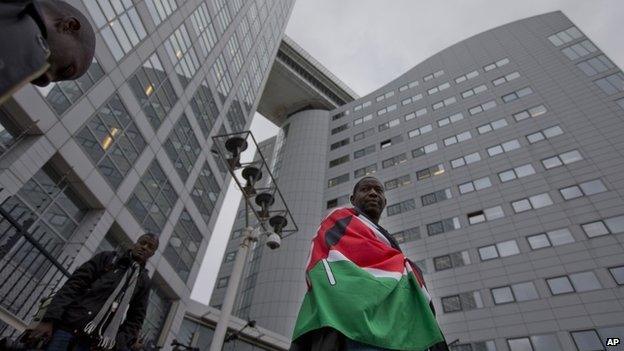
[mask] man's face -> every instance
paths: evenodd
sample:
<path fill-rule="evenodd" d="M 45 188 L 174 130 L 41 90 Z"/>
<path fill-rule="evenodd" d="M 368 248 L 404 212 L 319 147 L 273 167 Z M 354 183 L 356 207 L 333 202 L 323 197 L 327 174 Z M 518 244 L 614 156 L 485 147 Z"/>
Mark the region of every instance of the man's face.
<path fill-rule="evenodd" d="M 66 80 L 73 80 L 78 78 L 86 72 L 91 64 L 93 53 L 89 53 L 84 43 L 81 43 L 75 33 L 81 30 L 84 30 L 83 25 L 89 25 L 88 23 L 84 24 L 74 17 L 69 17 L 58 21 L 52 28 L 48 27 L 48 34 L 47 41 L 50 51 L 50 56 L 48 60 L 50 67 L 43 75 L 32 81 L 32 83 L 39 86 L 45 86 L 50 82 Z"/>
<path fill-rule="evenodd" d="M 153 256 L 158 247 L 158 241 L 155 237 L 148 235 L 142 235 L 137 241 L 131 248 L 131 253 L 134 259 L 141 263 L 145 263 L 149 258 Z"/>
<path fill-rule="evenodd" d="M 351 199 L 353 204 L 373 219 L 377 220 L 381 214 L 386 205 L 386 199 L 384 193 L 384 189 L 381 183 L 377 179 L 371 178 L 366 178 L 361 181 Z"/>

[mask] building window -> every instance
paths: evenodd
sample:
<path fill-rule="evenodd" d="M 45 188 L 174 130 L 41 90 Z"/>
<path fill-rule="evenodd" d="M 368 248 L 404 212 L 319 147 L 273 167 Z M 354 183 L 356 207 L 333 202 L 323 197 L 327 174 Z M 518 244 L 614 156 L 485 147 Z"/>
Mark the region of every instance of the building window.
<path fill-rule="evenodd" d="M 472 292 L 467 292 L 456 295 L 444 297 L 441 298 L 442 307 L 444 312 L 447 313 L 471 310 L 483 307 L 483 304 L 480 293 L 477 290 Z"/>
<path fill-rule="evenodd" d="M 497 206 L 489 208 L 473 212 L 467 214 L 467 218 L 470 225 L 472 225 L 501 218 L 505 217 L 504 216 L 504 212 L 501 206 Z"/>
<path fill-rule="evenodd" d="M 487 65 L 483 67 L 484 71 L 487 72 L 494 69 L 499 68 L 509 63 L 511 61 L 507 58 L 504 58 L 497 61 Z"/>
<path fill-rule="evenodd" d="M 355 151 L 353 155 L 354 159 L 357 159 L 371 154 L 375 152 L 377 150 L 376 149 L 375 145 L 370 145 L 366 147 Z"/>
<path fill-rule="evenodd" d="M 611 95 L 620 92 L 624 92 L 624 74 L 620 72 L 613 74 L 603 78 L 596 80 L 595 83 L 604 92 L 608 95 Z"/>
<path fill-rule="evenodd" d="M 492 296 L 495 304 L 501 304 L 515 302 L 519 302 L 531 300 L 538 299 L 539 297 L 533 282 L 526 282 L 524 283 L 519 283 L 501 287 L 491 289 Z"/>
<path fill-rule="evenodd" d="M 353 110 L 355 112 L 371 106 L 372 105 L 371 101 L 367 101 L 363 103 L 354 107 Z"/>
<path fill-rule="evenodd" d="M 481 159 L 479 152 L 475 152 L 452 160 L 450 161 L 451 165 L 452 168 L 456 168 L 464 166 L 468 164 L 474 163 L 480 161 Z"/>
<path fill-rule="evenodd" d="M 477 70 L 475 70 L 463 75 L 456 78 L 455 77 L 455 82 L 458 84 L 476 77 L 480 74 L 479 73 Z"/>
<path fill-rule="evenodd" d="M 399 244 L 412 241 L 417 240 L 421 238 L 420 231 L 419 227 L 415 227 L 407 229 L 391 234 L 391 235 Z"/>
<path fill-rule="evenodd" d="M 191 15 L 191 24 L 199 38 L 198 40 L 201 54 L 205 60 L 214 47 L 217 41 L 217 37 L 206 3 L 202 3 Z"/>
<path fill-rule="evenodd" d="M 178 196 L 158 163 L 157 159 L 154 159 L 137 184 L 126 205 L 137 221 L 146 231 L 159 234 L 162 230 L 173 207 L 178 198 Z"/>
<path fill-rule="evenodd" d="M 382 168 L 384 169 L 397 165 L 401 164 L 407 161 L 407 157 L 406 157 L 405 153 L 403 153 L 387 159 L 386 159 L 382 161 Z"/>
<path fill-rule="evenodd" d="M 347 162 L 350 160 L 350 156 L 349 155 L 345 155 L 343 156 L 342 156 L 332 160 L 330 160 L 329 164 L 329 168 L 331 168 Z"/>
<path fill-rule="evenodd" d="M 523 337 L 521 338 L 507 339 L 507 341 L 510 351 L 561 351 L 556 335 L 535 335 L 537 336 Z"/>
<path fill-rule="evenodd" d="M 387 139 L 381 142 L 380 145 L 380 149 L 383 149 L 402 142 L 404 140 L 403 139 L 402 135 L 398 135 L 388 139 Z"/>
<path fill-rule="evenodd" d="M 215 208 L 217 200 L 221 192 L 221 189 L 213 173 L 210 168 L 209 164 L 205 162 L 190 193 L 190 195 L 198 210 L 205 222 L 209 223 L 212 214 Z"/>
<path fill-rule="evenodd" d="M 407 89 L 416 87 L 420 84 L 419 83 L 418 81 L 413 81 L 400 87 L 399 90 L 401 92 L 407 90 Z"/>
<path fill-rule="evenodd" d="M 477 127 L 479 134 L 485 134 L 493 130 L 499 129 L 504 127 L 508 125 L 508 124 L 505 118 L 503 118 Z"/>
<path fill-rule="evenodd" d="M 486 111 L 493 108 L 497 106 L 495 99 L 481 104 L 473 107 L 469 109 L 470 116 L 471 115 L 475 115 L 479 114 L 484 111 Z"/>
<path fill-rule="evenodd" d="M 541 162 L 545 169 L 550 169 L 569 164 L 582 160 L 583 158 L 578 150 L 570 150 L 572 151 L 565 152 L 561 154 L 557 155 L 541 160 Z"/>
<path fill-rule="evenodd" d="M 478 249 L 479 254 L 482 261 L 515 255 L 520 253 L 519 249 L 515 240 L 510 240 L 503 242 L 497 243 L 493 245 L 485 246 Z"/>
<path fill-rule="evenodd" d="M 416 149 L 412 150 L 412 157 L 415 158 L 419 157 L 424 155 L 438 150 L 438 147 L 436 142 L 429 144 Z"/>
<path fill-rule="evenodd" d="M 133 121 L 119 96 L 115 94 L 94 114 L 76 136 L 76 140 L 81 146 L 113 188 L 117 188 L 128 173 L 146 146 L 146 142 Z"/>
<path fill-rule="evenodd" d="M 409 138 L 413 138 L 420 135 L 425 134 L 432 131 L 432 126 L 431 124 L 427 124 L 427 125 L 417 128 L 408 132 L 408 136 Z"/>
<path fill-rule="evenodd" d="M 437 120 L 438 127 L 442 127 L 459 121 L 463 119 L 464 118 L 463 114 L 460 112 L 439 120 Z"/>
<path fill-rule="evenodd" d="M 428 95 L 432 95 L 439 92 L 448 89 L 446 88 L 450 88 L 450 84 L 449 82 L 445 82 L 441 84 L 432 88 L 428 89 Z"/>
<path fill-rule="evenodd" d="M 624 285 L 624 266 L 620 266 L 616 267 L 612 267 L 608 269 L 614 279 L 618 285 Z"/>
<path fill-rule="evenodd" d="M 522 178 L 536 173 L 535 170 L 531 164 L 527 164 L 520 166 L 507 170 L 498 173 L 498 176 L 501 182 L 507 182 L 518 178 Z"/>
<path fill-rule="evenodd" d="M 521 146 L 517 139 L 515 139 L 490 147 L 487 148 L 488 156 L 493 157 L 497 155 L 515 150 L 520 148 Z"/>
<path fill-rule="evenodd" d="M 571 200 L 580 197 L 585 196 L 589 196 L 594 194 L 601 193 L 608 190 L 600 179 L 594 180 L 563 188 L 559 189 L 559 191 L 565 200 Z"/>
<path fill-rule="evenodd" d="M 444 189 L 440 190 L 427 194 L 421 196 L 421 202 L 423 206 L 427 206 L 430 205 L 452 198 L 452 193 L 450 188 L 446 188 L 448 189 Z"/>
<path fill-rule="evenodd" d="M 183 23 L 179 28 L 174 31 L 168 39 L 164 42 L 164 46 L 177 74 L 180 81 L 183 87 L 186 87 L 197 71 L 199 67 L 199 61 L 193 47 L 185 25 Z"/>
<path fill-rule="evenodd" d="M 385 190 L 391 190 L 406 186 L 411 184 L 411 179 L 409 174 L 407 174 L 396 178 L 392 179 L 384 183 Z"/>
<path fill-rule="evenodd" d="M 566 244 L 575 242 L 574 238 L 570 232 L 567 228 L 562 228 L 560 229 L 552 230 L 547 232 L 533 235 L 527 236 L 527 240 L 532 250 L 535 250 L 547 247 L 564 245 Z"/>
<path fill-rule="evenodd" d="M 471 181 L 460 184 L 458 187 L 460 194 L 464 194 L 480 190 L 491 187 L 492 185 L 490 179 L 487 175 L 486 177 L 479 178 Z"/>
<path fill-rule="evenodd" d="M 448 269 L 455 268 L 467 265 L 471 263 L 468 251 L 460 251 L 452 253 L 446 255 L 435 257 L 433 259 L 434 267 L 436 271 L 440 271 Z"/>
<path fill-rule="evenodd" d="M 552 205 L 553 201 L 548 193 L 543 193 L 536 195 L 532 196 L 512 202 L 511 204 L 513 208 L 515 213 L 521 213 L 533 209 L 537 209 L 548 206 Z"/>
<path fill-rule="evenodd" d="M 171 307 L 171 300 L 157 287 L 152 284 L 152 288 L 150 289 L 146 314 L 142 328 L 141 327 L 142 332 L 145 336 L 146 340 L 158 340 L 160 336 Z"/>
<path fill-rule="evenodd" d="M 405 115 L 404 117 L 405 121 L 408 121 L 415 118 L 420 117 L 426 114 L 427 112 L 427 108 L 425 107 Z"/>
<path fill-rule="evenodd" d="M 335 186 L 349 181 L 349 173 L 345 173 L 337 177 L 332 178 L 328 180 L 328 188 L 334 187 Z"/>
<path fill-rule="evenodd" d="M 516 100 L 533 93 L 532 89 L 530 87 L 526 87 L 521 89 L 520 89 L 511 93 L 504 95 L 500 98 L 504 101 L 502 102 L 508 103 Z"/>
<path fill-rule="evenodd" d="M 427 167 L 429 168 L 422 169 L 416 172 L 417 181 L 418 180 L 422 180 L 430 178 L 434 176 L 440 175 L 444 173 L 445 171 L 443 164 L 438 164 L 438 165 Z"/>
<path fill-rule="evenodd" d="M 591 77 L 597 74 L 602 73 L 611 69 L 616 66 L 604 55 L 600 55 L 591 58 L 585 61 L 578 63 L 577 66 L 582 71 L 589 77 Z"/>
<path fill-rule="evenodd" d="M 92 63 L 87 71 L 84 75 L 74 80 L 66 81 L 53 82 L 45 87 L 36 87 L 57 114 L 61 115 L 65 112 L 75 103 L 101 79 L 104 75 L 102 68 L 94 56 Z"/>
<path fill-rule="evenodd" d="M 11 196 L 2 204 L 2 208 L 8 212 L 30 231 L 31 235 L 53 255 L 62 255 L 63 248 L 85 216 L 88 210 L 87 204 L 79 197 L 78 193 L 72 186 L 66 174 L 61 173 L 52 162 L 48 162 L 35 173 L 19 190 L 16 196 Z M 28 262 L 32 262 L 33 258 L 24 256 L 24 261 L 19 265 L 27 268 Z M 14 243 L 4 242 L 3 250 L 9 250 Z"/>
<path fill-rule="evenodd" d="M 157 26 L 174 12 L 176 11 L 177 7 L 175 0 L 148 0 L 144 3 L 146 3 L 148 9 L 153 19 L 156 26 Z"/>
<path fill-rule="evenodd" d="M 225 52 L 222 52 L 217 58 L 214 62 L 210 70 L 210 72 L 218 92 L 221 102 L 225 102 L 226 99 L 233 85 L 231 76 L 228 68 L 226 64 L 226 60 L 224 56 Z"/>
<path fill-rule="evenodd" d="M 550 127 L 536 132 L 525 136 L 530 144 L 532 144 L 544 140 L 552 138 L 561 135 L 564 133 L 558 124 L 554 126 Z"/>
<path fill-rule="evenodd" d="M 579 351 L 604 350 L 603 341 L 610 337 L 614 337 L 610 333 L 604 335 L 604 339 L 600 337 L 595 329 L 589 329 L 591 330 L 586 330 L 570 332 L 576 346 Z"/>
<path fill-rule="evenodd" d="M 348 203 L 349 199 L 349 195 L 344 195 L 337 198 L 327 201 L 326 205 L 326 209 L 330 209 L 336 207 L 341 206 Z"/>
<path fill-rule="evenodd" d="M 519 122 L 530 117 L 534 118 L 540 116 L 544 114 L 548 111 L 546 107 L 543 105 L 539 105 L 513 114 L 514 119 L 518 122 Z"/>
<path fill-rule="evenodd" d="M 345 123 L 345 124 L 339 126 L 332 129 L 331 131 L 331 135 L 334 135 L 338 133 L 348 129 L 349 128 L 349 124 Z"/>
<path fill-rule="evenodd" d="M 372 174 L 376 172 L 377 170 L 377 164 L 375 163 L 370 165 L 354 170 L 354 178 L 357 178 Z"/>
<path fill-rule="evenodd" d="M 358 118 L 357 118 L 353 121 L 353 125 L 355 126 L 371 120 L 372 120 L 373 117 L 372 114 L 369 114 L 362 117 Z"/>
<path fill-rule="evenodd" d="M 378 102 L 382 101 L 387 98 L 394 96 L 394 91 L 390 91 L 386 93 L 376 97 L 376 101 Z"/>
<path fill-rule="evenodd" d="M 229 280 L 229 276 L 225 276 L 227 277 L 222 277 L 218 279 L 216 286 L 217 289 L 222 288 L 223 288 L 227 287 Z"/>
<path fill-rule="evenodd" d="M 515 79 L 519 78 L 520 76 L 519 72 L 516 71 L 516 72 L 511 73 L 493 80 L 492 83 L 494 86 L 498 86 Z"/>
<path fill-rule="evenodd" d="M 346 138 L 339 141 L 335 142 L 330 145 L 330 150 L 334 150 L 346 145 L 348 145 L 350 140 L 349 138 Z"/>
<path fill-rule="evenodd" d="M 426 82 L 431 80 L 435 78 L 437 78 L 445 74 L 443 70 L 440 70 L 433 73 L 426 75 L 428 76 L 423 77 L 423 81 Z"/>
<path fill-rule="evenodd" d="M 175 226 L 166 248 L 163 253 L 164 256 L 183 281 L 187 281 L 200 247 L 203 238 L 192 219 L 190 215 L 185 209 L 181 214 L 177 224 Z"/>
<path fill-rule="evenodd" d="M 485 84 L 481 84 L 483 85 L 480 85 L 462 92 L 461 95 L 463 99 L 465 99 L 481 93 L 487 91 L 487 87 Z"/>
<path fill-rule="evenodd" d="M 439 101 L 433 104 L 432 107 L 432 108 L 434 111 L 439 109 L 453 104 L 457 102 L 456 98 L 453 96 L 440 101 Z"/>
<path fill-rule="evenodd" d="M 85 1 L 85 5 L 99 31 L 114 57 L 118 61 L 128 53 L 142 40 L 147 36 L 142 22 L 134 6 L 132 1 L 119 2 L 108 0 L 91 0 Z"/>
<path fill-rule="evenodd" d="M 232 262 L 235 260 L 237 251 L 232 251 L 225 254 L 224 257 L 223 263 L 227 263 Z"/>
<path fill-rule="evenodd" d="M 624 110 L 624 98 L 619 98 L 621 99 L 616 100 L 616 102 L 621 109 Z"/>
<path fill-rule="evenodd" d="M 204 79 L 199 85 L 195 93 L 189 102 L 197 121 L 204 136 L 207 139 L 216 121 L 219 114 L 219 109 L 213 97 L 213 95 L 208 85 L 208 82 Z"/>
<path fill-rule="evenodd" d="M 561 50 L 562 52 L 568 59 L 573 60 L 586 56 L 598 50 L 589 40 L 586 40 L 570 46 Z"/>
<path fill-rule="evenodd" d="M 130 80 L 130 87 L 153 128 L 156 132 L 164 119 L 178 99 L 178 97 L 170 82 L 157 54 L 155 52 L 137 70 Z"/>
<path fill-rule="evenodd" d="M 334 115 L 332 115 L 332 121 L 335 121 L 344 117 L 349 114 L 347 114 L 345 111 L 338 113 Z"/>
<path fill-rule="evenodd" d="M 454 135 L 444 139 L 444 144 L 445 146 L 449 146 L 458 143 L 468 140 L 472 138 L 470 131 L 467 131 Z"/>
<path fill-rule="evenodd" d="M 397 109 L 397 105 L 395 104 L 388 106 L 387 107 L 377 111 L 377 115 L 383 115 L 389 112 L 391 112 Z"/>
<path fill-rule="evenodd" d="M 183 113 L 174 127 L 171 131 L 169 136 L 163 146 L 174 167 L 184 182 L 187 180 L 190 172 L 201 151 L 200 146 L 188 121 L 188 120 Z"/>
<path fill-rule="evenodd" d="M 389 217 L 392 216 L 407 212 L 415 209 L 416 207 L 414 199 L 409 199 L 399 203 L 387 206 L 387 214 Z"/>
<path fill-rule="evenodd" d="M 404 106 L 410 104 L 419 100 L 423 98 L 422 94 L 418 94 L 411 97 L 406 98 L 401 101 L 401 105 Z"/>
<path fill-rule="evenodd" d="M 552 294 L 555 295 L 574 292 L 582 292 L 594 290 L 603 288 L 595 275 L 591 270 L 586 272 L 582 272 L 546 279 L 548 285 Z"/>
<path fill-rule="evenodd" d="M 605 219 L 596 221 L 583 224 L 581 226 L 584 231 L 589 238 L 610 234 L 615 234 L 624 232 L 624 214 L 619 216 L 612 217 Z"/>
<path fill-rule="evenodd" d="M 370 128 L 364 131 L 353 135 L 353 142 L 361 140 L 373 135 L 375 132 L 374 133 L 374 128 Z"/>
<path fill-rule="evenodd" d="M 232 18 L 229 9 L 226 5 L 228 3 L 224 0 L 216 0 L 214 3 L 214 8 L 216 15 L 216 21 L 219 25 L 218 28 L 220 36 L 221 34 L 222 36 L 231 22 Z"/>
<path fill-rule="evenodd" d="M 378 129 L 380 132 L 397 126 L 400 124 L 400 119 L 398 118 L 396 118 L 394 119 L 379 125 L 378 128 Z"/>
<path fill-rule="evenodd" d="M 573 41 L 574 39 L 578 39 L 582 37 L 581 32 L 575 27 L 571 27 L 565 30 L 548 37 L 552 44 L 556 46 L 560 46 L 566 43 Z"/>
<path fill-rule="evenodd" d="M 455 230 L 461 228 L 458 216 L 453 218 L 449 218 L 439 221 L 427 224 L 427 231 L 429 236 L 435 235 Z"/>

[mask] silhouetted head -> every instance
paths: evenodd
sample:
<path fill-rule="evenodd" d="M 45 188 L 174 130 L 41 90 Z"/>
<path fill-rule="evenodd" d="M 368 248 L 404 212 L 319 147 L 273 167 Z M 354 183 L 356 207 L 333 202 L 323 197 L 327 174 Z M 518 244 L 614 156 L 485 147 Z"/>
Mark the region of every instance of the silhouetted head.
<path fill-rule="evenodd" d="M 150 257 L 152 257 L 158 248 L 159 244 L 159 236 L 155 234 L 151 233 L 147 233 L 140 236 L 138 240 L 132 245 L 131 249 L 131 253 L 134 259 L 140 263 L 145 264 Z"/>
<path fill-rule="evenodd" d="M 361 179 L 354 185 L 353 192 L 350 198 L 351 203 L 363 212 L 376 223 L 377 223 L 386 205 L 386 200 L 383 186 L 377 178 L 368 176 Z"/>
<path fill-rule="evenodd" d="M 47 33 L 46 39 L 50 52 L 48 60 L 50 67 L 44 74 L 32 81 L 34 85 L 45 86 L 51 82 L 77 79 L 87 71 L 93 59 L 95 47 L 95 34 L 88 20 L 79 10 L 60 0 L 43 0 L 38 3 L 41 17 L 45 25 Z"/>

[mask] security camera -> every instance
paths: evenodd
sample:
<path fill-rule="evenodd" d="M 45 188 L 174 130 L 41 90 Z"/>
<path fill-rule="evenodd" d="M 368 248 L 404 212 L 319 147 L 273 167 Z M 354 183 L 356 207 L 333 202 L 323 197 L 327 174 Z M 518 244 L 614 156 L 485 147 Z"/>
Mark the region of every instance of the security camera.
<path fill-rule="evenodd" d="M 277 234 L 273 232 L 268 232 L 268 237 L 266 243 L 266 244 L 269 248 L 273 250 L 279 248 L 281 244 L 281 237 Z"/>

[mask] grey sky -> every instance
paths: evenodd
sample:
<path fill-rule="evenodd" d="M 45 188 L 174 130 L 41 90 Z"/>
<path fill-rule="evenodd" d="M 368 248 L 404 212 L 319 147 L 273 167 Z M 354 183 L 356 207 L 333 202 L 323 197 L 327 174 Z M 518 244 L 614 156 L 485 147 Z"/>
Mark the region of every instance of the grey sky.
<path fill-rule="evenodd" d="M 623 30 L 624 0 L 533 0 L 513 1 L 491 0 L 445 0 L 431 1 L 397 0 L 298 0 L 290 19 L 286 33 L 323 65 L 361 96 L 365 95 L 389 82 L 428 57 L 462 40 L 487 30 L 520 19 L 552 11 L 561 10 L 603 51 L 621 68 L 624 62 L 624 48 L 621 37 Z M 229 191 L 226 197 L 224 210 L 220 214 L 192 296 L 196 300 L 208 303 L 240 198 L 240 193 Z M 275 135 L 277 128 L 257 114 L 250 128 L 259 141 Z"/>

